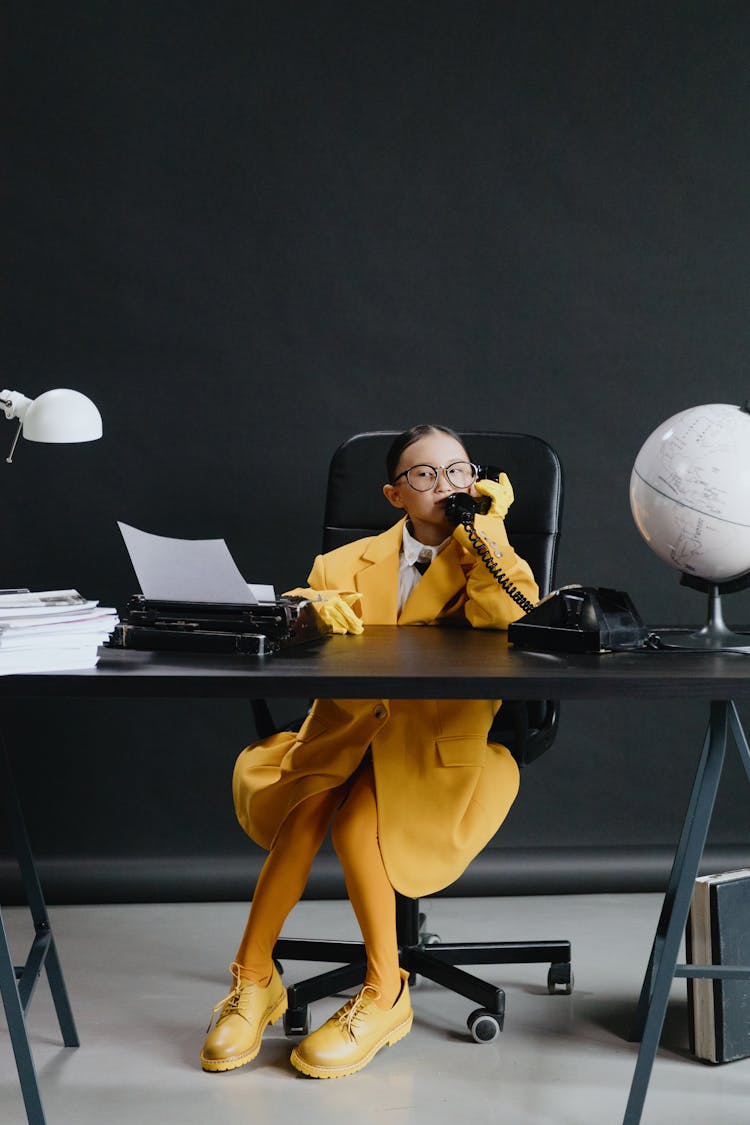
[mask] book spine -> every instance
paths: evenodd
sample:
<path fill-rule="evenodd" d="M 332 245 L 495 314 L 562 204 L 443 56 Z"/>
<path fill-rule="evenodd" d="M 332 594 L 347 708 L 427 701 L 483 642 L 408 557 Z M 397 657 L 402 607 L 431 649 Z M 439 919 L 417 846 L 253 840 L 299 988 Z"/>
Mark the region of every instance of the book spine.
<path fill-rule="evenodd" d="M 688 1027 L 689 1043 L 689 1050 L 692 1054 L 696 1054 L 696 1046 L 695 1023 L 696 1018 L 695 1001 L 695 978 L 687 977 L 687 984 Z M 685 934 L 686 964 L 694 964 L 694 928 L 696 924 L 696 905 L 694 892 L 690 908 Z"/>
<path fill-rule="evenodd" d="M 713 982 L 711 978 L 688 978 L 688 1001 L 690 1013 L 689 1033 L 692 1049 L 697 1058 L 716 1063 L 714 1023 Z M 712 953 L 710 923 L 710 903 L 708 885 L 705 880 L 699 879 L 695 882 L 685 940 L 690 949 L 689 963 L 702 965 L 712 963 Z"/>
<path fill-rule="evenodd" d="M 724 1026 L 725 1022 L 724 1003 L 724 981 L 714 978 L 711 982 L 713 1005 L 715 1046 L 713 1060 L 717 1062 L 724 1061 L 725 1055 Z M 721 964 L 720 923 L 719 913 L 720 907 L 717 883 L 711 883 L 709 887 L 710 919 L 710 938 L 711 964 Z"/>

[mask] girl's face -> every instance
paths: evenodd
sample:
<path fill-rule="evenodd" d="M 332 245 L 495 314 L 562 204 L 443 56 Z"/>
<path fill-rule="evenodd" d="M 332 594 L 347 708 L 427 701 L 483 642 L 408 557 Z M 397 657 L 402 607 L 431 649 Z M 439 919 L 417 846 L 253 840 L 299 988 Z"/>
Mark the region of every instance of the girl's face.
<path fill-rule="evenodd" d="M 471 492 L 471 487 L 457 488 L 450 484 L 442 470 L 457 461 L 468 461 L 469 457 L 462 444 L 449 435 L 436 431 L 426 435 L 407 447 L 402 454 L 395 474 L 398 478 L 394 484 L 386 484 L 383 489 L 384 495 L 393 506 L 404 511 L 410 520 L 415 538 L 426 545 L 438 545 L 452 532 L 453 526 L 445 517 L 444 506 L 448 497 L 455 492 Z M 404 476 L 399 476 L 403 471 L 417 465 L 429 465 L 439 470 L 437 482 L 432 490 L 423 492 L 414 490 Z"/>

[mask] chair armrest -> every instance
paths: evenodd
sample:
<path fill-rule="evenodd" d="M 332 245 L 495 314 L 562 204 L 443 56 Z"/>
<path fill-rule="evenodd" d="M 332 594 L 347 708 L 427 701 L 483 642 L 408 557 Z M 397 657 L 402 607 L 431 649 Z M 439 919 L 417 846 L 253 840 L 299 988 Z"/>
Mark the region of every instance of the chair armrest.
<path fill-rule="evenodd" d="M 507 746 L 521 769 L 530 764 L 552 747 L 559 723 L 560 705 L 559 701 L 546 700 L 520 701 L 511 700 L 504 702 L 493 723 L 489 733 L 489 740 L 499 742 Z"/>

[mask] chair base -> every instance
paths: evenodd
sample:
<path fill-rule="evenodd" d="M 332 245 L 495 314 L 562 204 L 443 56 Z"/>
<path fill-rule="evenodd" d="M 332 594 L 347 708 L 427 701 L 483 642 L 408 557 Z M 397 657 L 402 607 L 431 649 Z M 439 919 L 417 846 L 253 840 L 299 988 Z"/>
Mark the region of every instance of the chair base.
<path fill-rule="evenodd" d="M 397 900 L 397 930 L 400 966 L 409 973 L 411 982 L 418 974 L 480 1006 L 468 1018 L 469 1030 L 477 1042 L 491 1041 L 504 1026 L 505 994 L 502 989 L 458 967 L 467 965 L 549 963 L 547 986 L 550 993 L 571 994 L 573 987 L 570 941 L 521 942 L 442 943 L 436 935 L 424 932 L 425 916 L 419 913 L 419 902 L 398 895 Z M 310 1031 L 309 1006 L 312 1002 L 364 984 L 366 969 L 366 951 L 363 943 L 281 937 L 274 948 L 274 958 L 338 963 L 338 967 L 291 985 L 288 989 L 288 1010 L 283 1020 L 286 1035 L 304 1035 Z"/>

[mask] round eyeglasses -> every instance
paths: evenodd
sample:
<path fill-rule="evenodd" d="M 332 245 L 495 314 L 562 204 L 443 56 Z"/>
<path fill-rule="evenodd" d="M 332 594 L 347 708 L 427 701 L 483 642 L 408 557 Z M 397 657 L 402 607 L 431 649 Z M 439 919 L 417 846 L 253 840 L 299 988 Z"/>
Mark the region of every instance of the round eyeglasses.
<path fill-rule="evenodd" d="M 470 487 L 477 479 L 478 467 L 470 462 L 466 461 L 456 461 L 446 466 L 434 466 L 426 464 L 418 464 L 403 471 L 394 478 L 393 484 L 397 483 L 401 477 L 405 477 L 407 482 L 412 489 L 419 492 L 432 491 L 436 487 L 441 471 L 450 486 L 456 489 L 462 489 Z"/>

